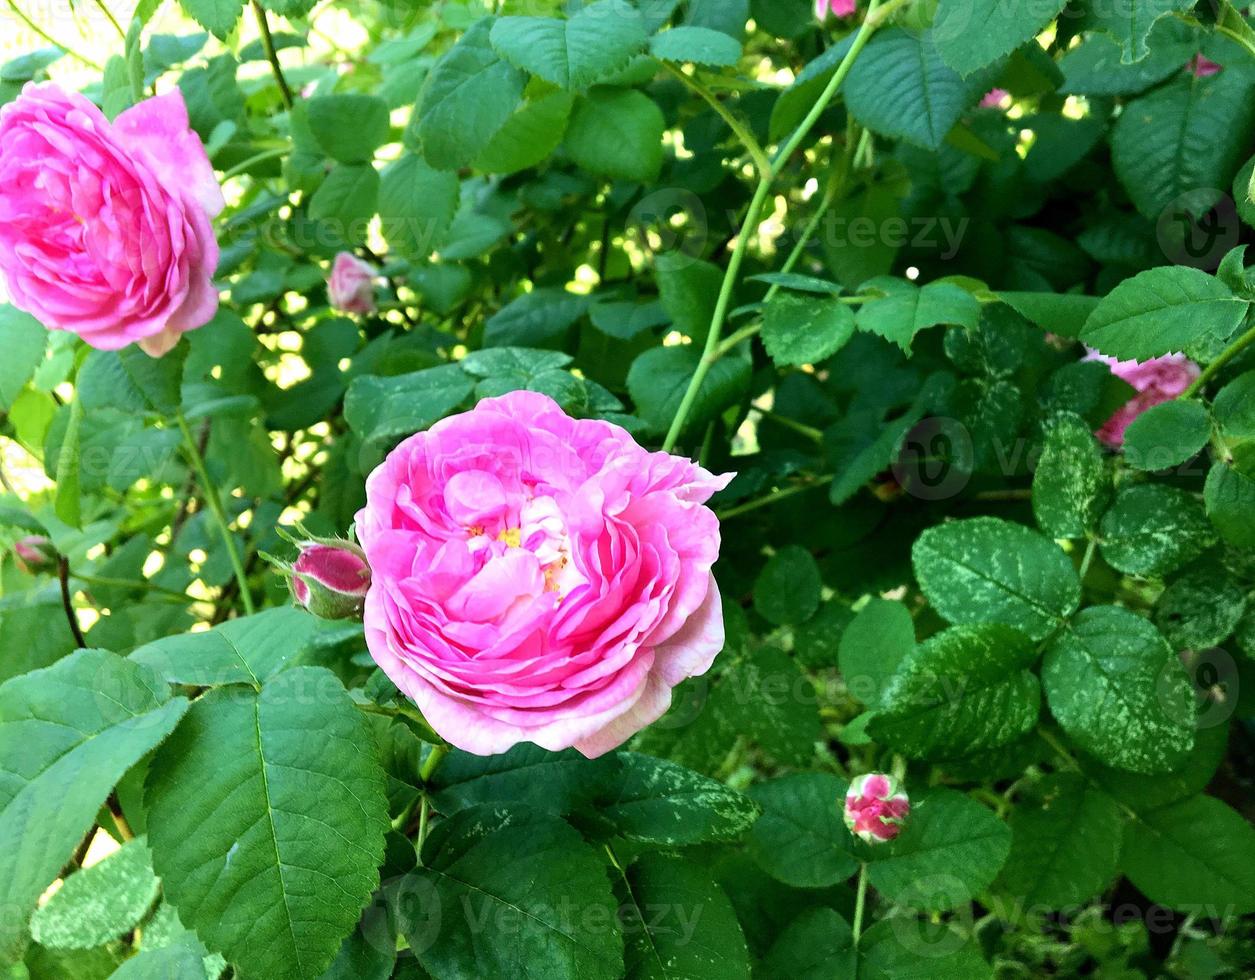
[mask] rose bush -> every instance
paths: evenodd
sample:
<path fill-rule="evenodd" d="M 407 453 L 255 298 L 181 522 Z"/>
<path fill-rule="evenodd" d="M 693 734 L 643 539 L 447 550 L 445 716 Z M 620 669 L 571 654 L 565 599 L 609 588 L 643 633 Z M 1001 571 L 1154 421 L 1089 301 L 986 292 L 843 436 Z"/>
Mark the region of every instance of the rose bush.
<path fill-rule="evenodd" d="M 1255 934 L 1255 412 L 1255 285 L 1245 249 L 1255 233 L 1255 27 L 1231 4 L 1022 4 L 976 0 L 444 0 L 440 3 L 202 0 L 76 5 L 74 20 L 18 0 L 0 79 L 0 977 L 16 980 L 392 980 L 820 977 L 1247 976 Z"/>

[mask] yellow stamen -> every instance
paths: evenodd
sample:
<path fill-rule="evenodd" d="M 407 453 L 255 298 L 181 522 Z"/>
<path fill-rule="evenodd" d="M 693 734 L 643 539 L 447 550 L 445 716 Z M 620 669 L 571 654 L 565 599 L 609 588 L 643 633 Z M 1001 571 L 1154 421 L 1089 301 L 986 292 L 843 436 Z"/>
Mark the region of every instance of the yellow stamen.
<path fill-rule="evenodd" d="M 520 547 L 521 537 L 520 529 L 516 528 L 510 528 L 501 531 L 497 536 L 497 540 L 506 543 L 508 547 L 515 548 Z"/>

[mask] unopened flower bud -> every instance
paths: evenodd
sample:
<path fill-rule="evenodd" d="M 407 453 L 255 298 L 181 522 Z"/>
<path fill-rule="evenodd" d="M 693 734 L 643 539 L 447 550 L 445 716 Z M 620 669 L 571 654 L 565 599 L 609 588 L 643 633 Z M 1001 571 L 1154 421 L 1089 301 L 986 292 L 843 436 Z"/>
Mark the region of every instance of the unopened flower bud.
<path fill-rule="evenodd" d="M 898 835 L 910 810 L 909 798 L 891 775 L 872 773 L 855 778 L 847 792 L 844 803 L 844 822 L 853 834 L 868 843 L 882 843 L 893 839 Z"/>
<path fill-rule="evenodd" d="M 818 21 L 824 22 L 830 13 L 838 18 L 847 18 L 855 12 L 856 6 L 855 0 L 815 0 L 815 14 Z"/>
<path fill-rule="evenodd" d="M 341 252 L 335 257 L 328 283 L 328 297 L 332 306 L 345 312 L 360 314 L 371 314 L 376 308 L 374 286 L 378 271 L 374 266 L 359 259 L 347 252 Z"/>
<path fill-rule="evenodd" d="M 13 552 L 19 568 L 28 574 L 36 574 L 53 571 L 57 568 L 58 555 L 50 540 L 43 535 L 29 535 L 14 543 Z"/>
<path fill-rule="evenodd" d="M 347 619 L 360 618 L 371 579 L 371 573 L 364 554 L 358 546 L 348 541 L 307 541 L 299 543 L 300 555 L 290 569 L 291 589 L 296 602 L 317 616 L 328 619 Z"/>

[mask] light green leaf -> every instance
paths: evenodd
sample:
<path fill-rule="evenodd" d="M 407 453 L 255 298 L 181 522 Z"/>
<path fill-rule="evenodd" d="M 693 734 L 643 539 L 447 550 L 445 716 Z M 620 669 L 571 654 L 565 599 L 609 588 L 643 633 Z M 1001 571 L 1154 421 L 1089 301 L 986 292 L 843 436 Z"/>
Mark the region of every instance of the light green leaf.
<path fill-rule="evenodd" d="M 1255 830 L 1240 814 L 1213 797 L 1197 796 L 1145 813 L 1127 825 L 1121 861 L 1122 871 L 1150 900 L 1184 911 L 1206 910 L 1205 914 L 1221 918 L 1255 912 Z"/>
<path fill-rule="evenodd" d="M 1182 350 L 1201 341 L 1226 339 L 1242 321 L 1249 304 L 1235 297 L 1221 281 L 1199 270 L 1186 266 L 1166 266 L 1148 270 L 1122 282 L 1104 298 L 1086 321 L 1080 338 L 1087 344 L 1118 359 L 1144 360 Z"/>
<path fill-rule="evenodd" d="M 577 166 L 595 175 L 646 184 L 658 178 L 663 159 L 662 140 L 665 124 L 662 111 L 646 94 L 633 89 L 600 88 L 592 91 L 577 101 L 569 122 L 565 138 L 566 149 Z"/>
<path fill-rule="evenodd" d="M 413 874 L 416 885 L 408 886 L 421 901 L 410 903 L 414 910 L 402 920 L 402 930 L 423 967 L 435 977 L 540 977 L 562 980 L 618 975 L 623 967 L 623 937 L 614 925 L 616 907 L 604 858 L 560 818 L 524 809 L 512 810 L 477 807 L 458 812 L 433 828 L 424 845 L 421 865 Z"/>
<path fill-rule="evenodd" d="M 796 887 L 812 888 L 833 885 L 850 877 L 858 867 L 852 852 L 855 841 L 843 823 L 842 812 L 848 782 L 827 773 L 799 773 L 754 784 L 749 791 L 749 796 L 762 807 L 763 813 L 751 831 L 748 847 L 757 864 L 773 878 Z"/>
<path fill-rule="evenodd" d="M 384 776 L 368 726 L 337 678 L 322 668 L 300 667 L 279 674 L 258 691 L 243 687 L 217 689 L 197 700 L 183 725 L 152 761 L 145 794 L 154 867 L 181 919 L 212 949 L 221 952 L 244 973 L 282 980 L 315 980 L 330 963 L 376 887 L 388 823 Z"/>
<path fill-rule="evenodd" d="M 998 0 L 940 0 L 933 29 L 938 49 L 945 63 L 965 76 L 1007 55 L 1042 31 L 1061 12 L 1067 0 L 1052 0 L 1048 3 L 1023 6 Z"/>
<path fill-rule="evenodd" d="M 389 166 L 383 173 L 380 184 L 378 205 L 383 235 L 391 247 L 406 257 L 415 260 L 426 259 L 442 245 L 458 208 L 460 193 L 459 181 L 454 173 L 432 169 L 418 154 L 409 154 Z"/>
<path fill-rule="evenodd" d="M 855 318 L 849 306 L 835 298 L 804 297 L 781 292 L 770 301 L 763 314 L 762 340 L 768 353 L 779 368 L 819 363 L 840 350 L 854 334 Z"/>
<path fill-rule="evenodd" d="M 1216 539 L 1202 505 L 1195 496 L 1175 487 L 1158 484 L 1139 484 L 1122 488 L 1101 521 L 1099 539 L 1103 556 L 1114 568 L 1127 574 L 1150 577 L 1163 577 L 1181 567 L 1203 552 Z"/>
<path fill-rule="evenodd" d="M 169 683 L 204 687 L 248 683 L 258 688 L 288 666 L 304 651 L 313 637 L 318 620 L 302 610 L 288 607 L 265 610 L 255 615 L 232 619 L 208 631 L 172 635 L 145 645 L 132 652 L 130 659 L 152 670 Z"/>
<path fill-rule="evenodd" d="M 535 166 L 545 160 L 562 141 L 574 102 L 573 96 L 565 92 L 553 92 L 524 103 L 489 140 L 474 159 L 474 168 L 489 173 L 510 174 Z"/>
<path fill-rule="evenodd" d="M 1173 770 L 1190 752 L 1194 739 L 1194 700 L 1190 680 L 1178 658 L 1152 623 L 1128 610 L 1113 606 L 1096 606 L 1082 611 L 1047 647 L 1042 669 L 1042 683 L 1050 710 L 1070 739 L 1091 755 L 1109 765 L 1148 775 Z"/>
<path fill-rule="evenodd" d="M 889 843 L 875 846 L 870 853 L 869 877 L 872 884 L 883 896 L 900 905 L 938 912 L 968 903 L 995 878 L 1006 860 L 1011 846 L 1011 832 L 1006 824 L 984 806 L 964 794 L 945 789 L 933 789 L 914 801 L 900 835 Z"/>
<path fill-rule="evenodd" d="M 1211 419 L 1205 407 L 1197 401 L 1172 400 L 1152 407 L 1137 417 L 1126 429 L 1123 446 L 1125 462 L 1138 469 L 1148 471 L 1164 470 L 1182 464 L 1202 450 L 1211 437 Z"/>
<path fill-rule="evenodd" d="M 39 365 L 44 359 L 49 332 L 33 317 L 11 306 L 0 304 L 0 342 L 5 352 L 5 357 L 0 365 L 0 411 L 8 411 Z"/>
<path fill-rule="evenodd" d="M 677 62 L 689 62 L 712 67 L 728 67 L 736 65 L 742 55 L 742 46 L 736 39 L 721 31 L 697 26 L 681 25 L 665 31 L 653 37 L 650 42 L 650 54 L 662 60 Z"/>
<path fill-rule="evenodd" d="M 700 353 L 689 346 L 652 347 L 634 360 L 627 376 L 628 389 L 641 417 L 657 431 L 664 432 L 669 428 L 700 360 Z M 715 363 L 703 381 L 685 424 L 685 431 L 689 433 L 700 429 L 720 412 L 741 397 L 750 382 L 750 366 L 748 362 L 733 356 L 726 356 Z"/>
<path fill-rule="evenodd" d="M 1111 478 L 1101 451 L 1088 424 L 1074 413 L 1059 414 L 1050 422 L 1032 486 L 1032 505 L 1038 525 L 1053 538 L 1082 538 L 1095 529 L 1111 495 Z"/>
<path fill-rule="evenodd" d="M 953 283 L 938 282 L 929 284 L 920 289 L 907 282 L 895 288 L 884 297 L 864 304 L 856 315 L 858 329 L 875 334 L 901 347 L 905 353 L 910 354 L 914 338 L 921 330 L 946 323 L 974 330 L 980 321 L 980 303 L 973 294 Z"/>
<path fill-rule="evenodd" d="M 30 924 L 32 938 L 43 946 L 59 949 L 89 949 L 119 938 L 129 931 L 142 919 L 159 895 L 159 882 L 152 870 L 149 852 L 143 840 L 137 839 L 129 842 L 96 864 L 67 876 L 63 886 L 46 903 L 35 911 Z"/>
<path fill-rule="evenodd" d="M 340 164 L 335 167 L 310 198 L 309 215 L 312 220 L 333 223 L 337 235 L 348 241 L 360 241 L 366 238 L 366 224 L 378 211 L 380 187 L 380 175 L 370 163 L 364 164 Z"/>
<path fill-rule="evenodd" d="M 92 824 L 107 795 L 126 772 L 175 728 L 188 706 L 186 698 L 169 699 L 168 687 L 147 669 L 104 651 L 85 649 L 47 668 L 17 677 L 0 686 L 0 906 L 7 910 L 0 920 L 0 963 L 13 961 L 24 941 L 27 917 Z"/>
<path fill-rule="evenodd" d="M 179 0 L 187 15 L 211 32 L 221 40 L 225 41 L 238 22 L 244 6 L 244 0 Z"/>
<path fill-rule="evenodd" d="M 332 95 L 318 96 L 298 104 L 303 112 L 311 135 L 326 155 L 341 163 L 369 163 L 378 147 L 387 139 L 389 128 L 389 113 L 387 103 L 377 96 L 359 93 L 337 93 Z"/>
<path fill-rule="evenodd" d="M 473 383 L 457 364 L 448 364 L 407 374 L 389 377 L 366 375 L 354 379 L 345 397 L 345 418 L 351 428 L 366 440 L 384 442 L 425 429 L 460 405 L 471 394 Z"/>
<path fill-rule="evenodd" d="M 1038 657 L 1035 648 L 1025 635 L 1007 626 L 992 624 L 957 626 L 930 637 L 907 654 L 890 677 L 879 707 L 868 726 L 870 736 L 911 757 L 946 759 L 1009 744 L 1036 725 L 1040 704 L 1040 689 L 1036 678 L 1028 669 Z"/>
<path fill-rule="evenodd" d="M 628 867 L 622 879 L 622 920 L 627 939 L 625 951 L 626 980 L 750 980 L 750 962 L 745 940 L 730 901 L 711 877 L 709 868 L 679 858 L 657 854 L 644 854 Z"/>
<path fill-rule="evenodd" d="M 1080 602 L 1080 584 L 1070 561 L 1055 544 L 1025 526 L 994 518 L 980 517 L 946 523 L 927 529 L 916 542 L 912 552 L 916 576 L 925 595 L 942 616 L 954 624 L 999 622 L 1016 628 L 1038 641 L 1057 629 Z"/>
<path fill-rule="evenodd" d="M 1043 908 L 1057 909 L 1082 904 L 1104 890 L 1116 876 L 1125 817 L 1116 802 L 1078 774 L 1058 773 L 1044 779 L 1018 800 L 1009 820 L 1013 841 L 1009 857 L 994 888 L 1015 901 L 1014 911 L 1030 915 Z"/>
<path fill-rule="evenodd" d="M 839 666 L 847 687 L 851 694 L 871 708 L 883 703 L 887 686 L 897 668 L 915 648 L 914 624 L 909 611 L 902 603 L 873 597 L 849 625 L 841 637 L 839 651 Z"/>
<path fill-rule="evenodd" d="M 493 24 L 490 37 L 493 48 L 509 62 L 564 89 L 573 90 L 584 89 L 623 68 L 633 56 L 645 47 L 647 39 L 640 15 L 635 9 L 616 0 L 596 0 L 568 19 L 536 16 L 509 16 L 500 18 Z"/>

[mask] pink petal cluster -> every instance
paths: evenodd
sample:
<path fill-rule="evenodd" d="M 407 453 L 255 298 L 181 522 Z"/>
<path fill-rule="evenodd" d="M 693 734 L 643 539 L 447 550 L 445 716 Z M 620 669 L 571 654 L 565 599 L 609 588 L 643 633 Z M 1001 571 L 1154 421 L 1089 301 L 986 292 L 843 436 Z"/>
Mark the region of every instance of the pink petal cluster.
<path fill-rule="evenodd" d="M 715 476 L 684 458 L 643 450 L 623 428 L 601 421 L 571 419 L 547 396 L 523 391 L 481 401 L 474 410 L 444 420 L 400 444 L 368 478 L 366 507 L 357 515 L 357 533 L 374 575 L 365 606 L 366 639 L 375 662 L 417 704 L 432 727 L 455 746 L 475 754 L 497 754 L 522 741 L 553 750 L 574 747 L 591 758 L 614 748 L 666 712 L 676 683 L 707 671 L 725 639 L 719 594 L 711 569 L 720 551 L 719 521 L 704 503 L 732 477 Z"/>
<path fill-rule="evenodd" d="M 994 88 L 984 95 L 979 104 L 983 108 L 1003 108 L 1010 96 L 1006 89 Z"/>
<path fill-rule="evenodd" d="M 1182 354 L 1169 354 L 1143 362 L 1121 361 L 1091 350 L 1085 359 L 1099 361 L 1109 366 L 1113 374 L 1130 384 L 1138 394 L 1115 412 L 1100 428 L 1096 434 L 1101 441 L 1115 449 L 1123 445 L 1126 430 L 1135 419 L 1150 408 L 1180 396 L 1200 374 L 1199 366 Z"/>
<path fill-rule="evenodd" d="M 852 16 L 856 9 L 856 0 L 815 0 L 815 16 L 822 23 L 830 13 L 838 18 L 844 18 Z"/>
<path fill-rule="evenodd" d="M 1200 54 L 1196 54 L 1187 64 L 1187 70 L 1197 77 L 1202 78 L 1213 76 L 1217 74 L 1222 70 L 1222 66 Z"/>
<path fill-rule="evenodd" d="M 379 271 L 372 265 L 347 252 L 340 252 L 335 257 L 328 283 L 328 296 L 332 306 L 345 312 L 360 314 L 369 314 L 375 310 L 374 281 Z"/>
<path fill-rule="evenodd" d="M 0 109 L 0 265 L 11 301 L 50 328 L 75 332 L 92 347 L 113 351 L 137 341 L 148 354 L 160 356 L 175 345 L 182 333 L 206 324 L 218 309 L 218 294 L 211 281 L 220 255 L 210 221 L 225 205 L 201 140 L 189 130 L 186 106 L 179 90 L 143 101 L 110 121 L 85 97 L 48 84 L 28 84 L 17 99 Z"/>
<path fill-rule="evenodd" d="M 853 781 L 847 792 L 844 803 L 844 822 L 853 834 L 868 843 L 878 843 L 891 840 L 898 835 L 909 813 L 910 805 L 908 795 L 899 788 L 895 779 L 889 775 L 874 773 L 860 776 Z"/>
<path fill-rule="evenodd" d="M 360 616 L 371 579 L 371 573 L 364 554 L 360 548 L 350 542 L 305 541 L 300 543 L 300 554 L 290 569 L 292 594 L 297 603 L 318 616 L 329 619 L 345 619 Z"/>
<path fill-rule="evenodd" d="M 42 535 L 27 535 L 14 543 L 13 552 L 18 565 L 26 574 L 35 574 L 51 571 L 57 567 L 58 555 L 50 539 Z"/>

